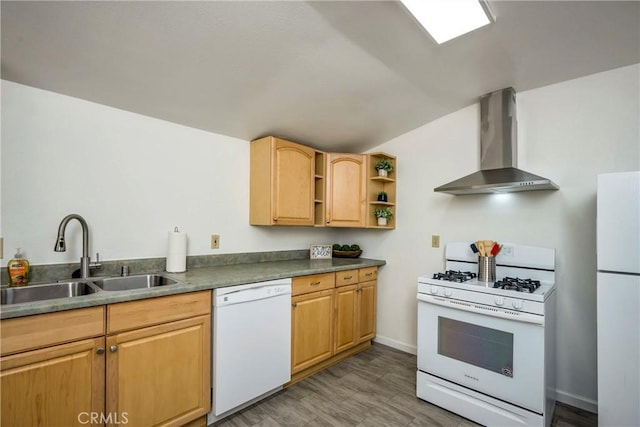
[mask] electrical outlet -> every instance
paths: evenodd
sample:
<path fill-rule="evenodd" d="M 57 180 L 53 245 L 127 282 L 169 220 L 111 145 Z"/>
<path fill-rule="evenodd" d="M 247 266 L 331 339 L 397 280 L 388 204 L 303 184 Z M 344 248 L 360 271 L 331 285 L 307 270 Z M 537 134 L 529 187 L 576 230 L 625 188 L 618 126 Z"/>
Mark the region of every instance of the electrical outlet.
<path fill-rule="evenodd" d="M 514 256 L 514 248 L 515 247 L 511 246 L 504 245 L 500 251 L 500 253 L 504 256 L 510 256 L 510 257 Z"/>
<path fill-rule="evenodd" d="M 220 240 L 220 236 L 218 235 L 211 235 L 211 249 L 219 249 Z"/>
<path fill-rule="evenodd" d="M 3 253 L 3 239 L 4 238 L 0 237 L 0 259 L 3 259 L 4 258 Z"/>
<path fill-rule="evenodd" d="M 438 235 L 432 235 L 432 247 L 435 248 L 439 248 L 440 246 L 440 236 Z"/>

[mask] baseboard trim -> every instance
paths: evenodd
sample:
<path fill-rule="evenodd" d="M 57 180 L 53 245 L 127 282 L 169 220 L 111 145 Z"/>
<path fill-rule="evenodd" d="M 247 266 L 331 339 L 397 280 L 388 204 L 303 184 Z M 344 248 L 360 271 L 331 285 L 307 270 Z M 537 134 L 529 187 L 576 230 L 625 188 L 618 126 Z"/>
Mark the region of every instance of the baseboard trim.
<path fill-rule="evenodd" d="M 556 390 L 556 400 L 559 402 L 581 409 L 594 413 L 598 414 L 598 402 L 587 398 L 583 396 L 577 396 L 567 392 Z"/>
<path fill-rule="evenodd" d="M 372 340 L 375 342 L 415 355 L 417 354 L 417 346 L 412 346 L 394 339 L 378 335 Z"/>

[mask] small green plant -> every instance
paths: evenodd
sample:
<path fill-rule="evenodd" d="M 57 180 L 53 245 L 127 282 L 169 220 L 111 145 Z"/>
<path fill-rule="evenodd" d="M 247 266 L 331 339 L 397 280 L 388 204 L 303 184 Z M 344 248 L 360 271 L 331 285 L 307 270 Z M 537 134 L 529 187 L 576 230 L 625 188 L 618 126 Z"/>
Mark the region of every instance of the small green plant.
<path fill-rule="evenodd" d="M 381 208 L 375 209 L 374 214 L 376 218 L 385 218 L 389 219 L 393 217 L 393 213 L 391 209 L 388 207 L 385 207 Z"/>
<path fill-rule="evenodd" d="M 357 244 L 347 245 L 349 244 L 341 245 L 337 243 L 336 243 L 334 244 L 333 245 L 333 250 L 342 251 L 357 251 L 361 250 L 360 246 Z"/>
<path fill-rule="evenodd" d="M 376 170 L 385 170 L 388 172 L 392 172 L 393 170 L 393 165 L 390 160 L 386 158 L 382 158 L 377 162 L 375 166 Z"/>

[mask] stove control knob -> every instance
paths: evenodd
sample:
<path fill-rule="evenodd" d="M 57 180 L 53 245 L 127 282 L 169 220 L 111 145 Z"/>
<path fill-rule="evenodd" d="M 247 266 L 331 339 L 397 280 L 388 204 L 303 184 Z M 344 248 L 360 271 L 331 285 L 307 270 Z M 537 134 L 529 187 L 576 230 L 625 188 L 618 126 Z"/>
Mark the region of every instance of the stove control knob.
<path fill-rule="evenodd" d="M 495 305 L 499 306 L 503 306 L 504 304 L 504 298 L 502 297 L 496 297 L 494 300 Z"/>
<path fill-rule="evenodd" d="M 513 301 L 512 305 L 514 309 L 519 310 L 523 308 L 523 301 L 521 300 L 517 300 Z"/>
<path fill-rule="evenodd" d="M 437 294 L 438 292 L 438 287 L 436 286 L 431 286 L 430 289 L 430 293 L 433 294 Z"/>
<path fill-rule="evenodd" d="M 449 289 L 445 289 L 444 292 L 444 296 L 447 297 L 451 297 L 452 295 L 452 291 Z"/>

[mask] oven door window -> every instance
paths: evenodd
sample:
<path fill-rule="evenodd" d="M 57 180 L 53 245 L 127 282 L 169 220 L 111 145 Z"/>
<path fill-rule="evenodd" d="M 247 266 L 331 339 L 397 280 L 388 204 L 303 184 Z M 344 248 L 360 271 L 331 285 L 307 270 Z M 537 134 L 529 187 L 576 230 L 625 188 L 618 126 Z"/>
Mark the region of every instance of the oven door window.
<path fill-rule="evenodd" d="M 513 377 L 514 338 L 512 333 L 443 317 L 438 317 L 438 354 L 448 357 L 509 377 Z"/>

